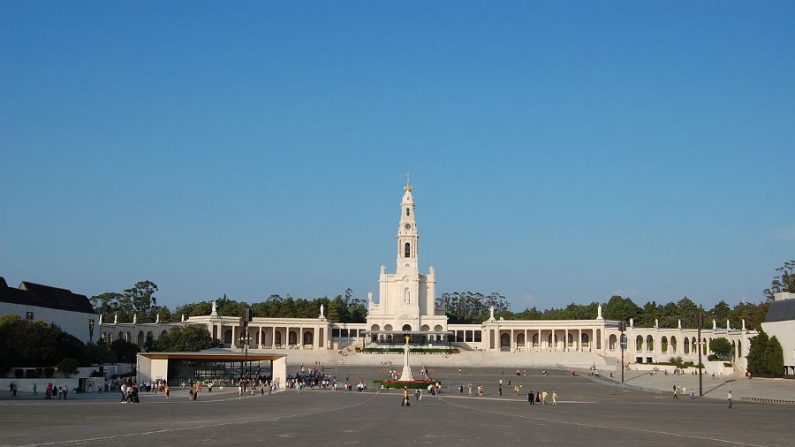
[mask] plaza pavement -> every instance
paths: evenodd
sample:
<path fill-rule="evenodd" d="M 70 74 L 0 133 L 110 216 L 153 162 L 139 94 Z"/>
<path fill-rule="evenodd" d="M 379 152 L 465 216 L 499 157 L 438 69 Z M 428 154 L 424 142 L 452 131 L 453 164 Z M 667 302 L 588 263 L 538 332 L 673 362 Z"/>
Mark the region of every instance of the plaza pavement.
<path fill-rule="evenodd" d="M 174 391 L 168 401 L 161 395 L 143 393 L 141 404 L 121 404 L 109 394 L 103 398 L 62 401 L 26 400 L 0 400 L 0 445 L 27 446 L 58 445 L 138 446 L 144 445 L 277 445 L 284 446 L 335 445 L 394 446 L 417 445 L 493 446 L 497 445 L 542 444 L 599 446 L 669 446 L 673 444 L 689 446 L 791 446 L 795 435 L 795 407 L 738 402 L 729 410 L 724 400 L 700 399 L 673 400 L 669 396 L 617 389 L 565 371 L 549 371 L 546 377 L 534 368 L 525 376 L 500 368 L 463 369 L 439 368 L 430 373 L 445 384 L 447 392 L 438 397 L 425 396 L 408 408 L 401 408 L 399 392 L 372 389 L 368 392 L 284 391 L 271 395 L 238 397 L 233 390 L 201 394 L 196 402 L 190 401 L 186 392 Z M 386 371 L 382 368 L 355 367 L 344 368 L 330 367 L 326 371 L 342 380 L 348 375 L 353 382 L 361 378 L 370 383 Z M 525 392 L 530 388 L 558 392 L 558 406 L 528 405 Z M 456 393 L 457 384 L 485 385 L 487 393 L 485 397 L 466 397 Z M 507 382 L 523 385 L 521 396 L 508 391 Z M 502 378 L 505 394 L 498 397 L 497 385 Z"/>
<path fill-rule="evenodd" d="M 702 385 L 705 398 L 726 399 L 728 391 L 732 391 L 734 398 L 738 400 L 785 401 L 795 403 L 795 380 L 789 379 L 756 378 L 750 379 L 735 375 L 713 376 L 704 374 Z M 685 388 L 688 394 L 692 388 L 697 395 L 699 384 L 698 375 L 687 374 L 679 375 L 656 373 L 652 375 L 647 371 L 625 370 L 625 383 L 631 385 L 672 394 L 674 385 L 680 388 Z M 620 371 L 612 372 L 612 381 L 620 382 Z M 609 378 L 609 374 L 603 377 Z"/>

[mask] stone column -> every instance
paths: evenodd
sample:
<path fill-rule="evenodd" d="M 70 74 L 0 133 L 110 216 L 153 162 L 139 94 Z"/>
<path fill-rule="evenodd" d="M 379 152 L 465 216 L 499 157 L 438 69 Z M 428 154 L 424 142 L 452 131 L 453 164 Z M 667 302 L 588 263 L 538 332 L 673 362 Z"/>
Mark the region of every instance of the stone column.
<path fill-rule="evenodd" d="M 258 349 L 262 349 L 262 326 L 259 326 L 258 335 Z"/>
<path fill-rule="evenodd" d="M 540 328 L 537 330 L 538 334 L 538 348 L 540 352 L 542 349 L 543 343 L 542 336 L 542 332 Z"/>
<path fill-rule="evenodd" d="M 564 334 L 564 352 L 568 351 L 569 347 L 568 342 L 569 333 L 568 328 L 566 328 Z"/>
<path fill-rule="evenodd" d="M 556 333 L 556 329 L 553 328 L 552 331 L 552 349 L 555 350 L 557 349 L 557 342 Z"/>
<path fill-rule="evenodd" d="M 577 350 L 578 351 L 582 351 L 582 345 L 581 347 L 582 339 L 582 330 L 580 327 L 578 330 Z"/>

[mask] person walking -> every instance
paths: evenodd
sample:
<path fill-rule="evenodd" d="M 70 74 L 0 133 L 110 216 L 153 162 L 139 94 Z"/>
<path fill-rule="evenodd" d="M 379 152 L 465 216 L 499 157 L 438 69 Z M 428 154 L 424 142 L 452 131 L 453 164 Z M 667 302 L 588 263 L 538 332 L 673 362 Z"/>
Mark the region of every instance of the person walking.
<path fill-rule="evenodd" d="M 557 394 L 555 390 L 553 390 L 552 393 L 552 405 L 556 405 L 557 403 Z"/>
<path fill-rule="evenodd" d="M 401 406 L 410 406 L 409 395 L 408 390 L 406 386 L 404 386 L 402 392 L 402 401 Z"/>
<path fill-rule="evenodd" d="M 732 390 L 728 391 L 728 396 L 727 394 L 728 402 L 728 408 L 731 409 L 732 407 L 733 396 L 732 395 Z"/>
<path fill-rule="evenodd" d="M 530 405 L 534 405 L 535 403 L 535 396 L 533 390 L 529 390 L 531 391 L 528 394 L 528 400 L 530 403 Z"/>

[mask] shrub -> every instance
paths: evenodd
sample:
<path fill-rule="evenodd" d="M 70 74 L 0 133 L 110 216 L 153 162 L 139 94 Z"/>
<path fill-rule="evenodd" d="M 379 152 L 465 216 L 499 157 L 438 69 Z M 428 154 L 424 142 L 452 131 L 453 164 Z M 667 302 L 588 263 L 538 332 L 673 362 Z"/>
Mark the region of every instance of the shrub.
<path fill-rule="evenodd" d="M 379 387 L 382 385 L 386 388 L 391 389 L 402 389 L 404 386 L 409 389 L 427 389 L 428 385 L 432 383 L 438 383 L 434 381 L 419 381 L 405 382 L 393 381 L 389 380 L 387 381 L 377 380 L 372 382 Z"/>
<path fill-rule="evenodd" d="M 722 364 L 726 367 L 733 367 L 733 363 L 729 362 L 725 362 Z"/>
<path fill-rule="evenodd" d="M 714 354 L 711 354 L 707 356 L 707 360 L 710 361 L 715 361 L 719 360 L 718 356 Z"/>
<path fill-rule="evenodd" d="M 76 372 L 79 365 L 78 360 L 71 358 L 64 358 L 57 366 L 58 370 L 62 372 L 67 378 Z"/>

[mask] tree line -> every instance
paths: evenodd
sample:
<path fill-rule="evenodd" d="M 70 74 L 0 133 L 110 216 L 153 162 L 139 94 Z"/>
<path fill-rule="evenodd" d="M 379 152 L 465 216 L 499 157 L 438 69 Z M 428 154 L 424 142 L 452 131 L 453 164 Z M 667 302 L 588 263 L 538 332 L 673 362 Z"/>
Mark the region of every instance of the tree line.
<path fill-rule="evenodd" d="M 641 306 L 628 297 L 612 296 L 603 306 L 603 317 L 612 320 L 633 321 L 638 327 L 653 327 L 656 321 L 660 328 L 676 328 L 680 321 L 683 328 L 695 328 L 694 317 L 695 313 L 704 313 L 707 326 L 714 319 L 719 327 L 724 327 L 728 319 L 732 328 L 740 328 L 744 319 L 748 329 L 759 329 L 767 311 L 768 303 L 776 292 L 795 292 L 795 259 L 778 268 L 769 288 L 761 293 L 767 299 L 760 303 L 742 302 L 732 306 L 722 300 L 708 310 L 686 297 L 666 303 L 648 301 Z M 480 323 L 489 318 L 489 309 L 494 306 L 495 317 L 510 320 L 544 320 L 595 319 L 598 313 L 599 301 L 583 304 L 572 303 L 560 308 L 539 309 L 531 306 L 520 312 L 512 312 L 509 300 L 498 292 L 486 293 L 468 291 L 443 292 L 436 300 L 437 309 L 444 310 L 450 323 Z M 273 294 L 261 301 L 250 302 L 223 297 L 216 298 L 219 315 L 242 315 L 243 309 L 250 307 L 256 317 L 317 318 L 321 304 L 325 307 L 327 319 L 332 322 L 359 323 L 366 321 L 366 299 L 354 297 L 353 291 L 349 288 L 331 299 L 327 296 L 309 299 Z M 180 305 L 172 313 L 167 306 L 157 306 L 154 294 L 159 290 L 153 281 L 138 281 L 134 286 L 121 292 L 107 292 L 90 298 L 95 310 L 107 319 L 118 313 L 120 321 L 131 322 L 135 313 L 139 322 L 154 322 L 158 314 L 162 322 L 179 321 L 181 317 L 207 315 L 211 313 L 213 299 Z"/>

